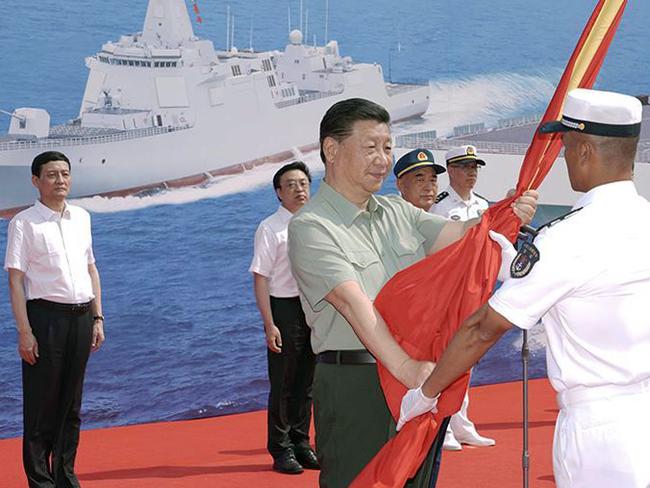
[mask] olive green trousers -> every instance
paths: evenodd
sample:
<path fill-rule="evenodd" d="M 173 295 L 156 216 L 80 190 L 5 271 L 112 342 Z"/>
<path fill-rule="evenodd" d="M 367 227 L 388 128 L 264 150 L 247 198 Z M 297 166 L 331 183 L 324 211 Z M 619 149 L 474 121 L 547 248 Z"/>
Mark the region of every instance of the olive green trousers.
<path fill-rule="evenodd" d="M 395 435 L 395 425 L 381 389 L 376 364 L 332 364 L 316 363 L 313 390 L 315 427 L 316 431 L 316 449 L 321 468 L 319 483 L 321 488 L 347 488 L 357 475 L 391 437 Z M 426 488 L 430 486 L 436 452 L 436 443 L 415 476 L 405 485 L 410 488 Z"/>

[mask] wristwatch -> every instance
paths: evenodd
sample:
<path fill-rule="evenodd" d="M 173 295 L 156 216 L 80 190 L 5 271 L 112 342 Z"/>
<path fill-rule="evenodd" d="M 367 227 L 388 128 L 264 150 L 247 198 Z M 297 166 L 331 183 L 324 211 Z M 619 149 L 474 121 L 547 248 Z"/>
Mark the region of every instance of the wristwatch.
<path fill-rule="evenodd" d="M 100 320 L 100 321 L 104 322 L 104 320 L 105 320 L 103 315 L 95 315 L 94 317 L 93 315 L 93 320 L 96 321 Z"/>

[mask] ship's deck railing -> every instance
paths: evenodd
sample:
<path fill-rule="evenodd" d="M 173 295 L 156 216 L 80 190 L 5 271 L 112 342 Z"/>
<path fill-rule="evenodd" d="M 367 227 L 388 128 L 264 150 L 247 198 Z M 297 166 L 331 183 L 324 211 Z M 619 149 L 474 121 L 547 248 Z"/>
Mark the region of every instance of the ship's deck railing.
<path fill-rule="evenodd" d="M 87 136 L 79 135 L 81 136 L 60 137 L 44 139 L 22 140 L 14 140 L 10 142 L 4 142 L 0 143 L 0 151 L 27 149 L 44 149 L 69 145 L 79 145 L 102 144 L 153 136 L 188 129 L 192 126 L 188 124 L 180 126 L 152 127 L 140 129 L 135 129 L 112 134 Z"/>
<path fill-rule="evenodd" d="M 435 139 L 435 137 L 425 137 L 426 132 L 402 135 L 396 137 L 396 146 L 409 149 L 424 148 L 434 150 L 448 150 L 452 148 L 464 145 L 473 145 L 482 153 L 525 155 L 530 143 L 516 143 L 489 141 L 455 139 Z M 635 162 L 640 163 L 650 163 L 650 141 L 643 141 L 639 143 Z M 563 149 L 559 154 L 563 157 Z M 426 131 L 433 132 L 435 135 L 435 131 Z"/>
<path fill-rule="evenodd" d="M 403 93 L 415 90 L 425 87 L 427 85 L 405 84 L 399 84 L 393 83 L 395 84 L 387 84 L 386 87 L 389 97 L 391 97 Z"/>
<path fill-rule="evenodd" d="M 526 125 L 538 124 L 541 120 L 544 114 L 531 114 L 517 117 L 503 119 L 497 120 L 497 128 L 502 129 L 507 128 L 518 127 Z"/>
<path fill-rule="evenodd" d="M 337 90 L 322 92 L 310 93 L 305 95 L 301 95 L 300 97 L 293 99 L 276 102 L 275 104 L 277 108 L 284 108 L 295 105 L 316 100 L 329 97 L 335 96 L 341 94 L 345 90 L 341 89 L 342 90 Z"/>

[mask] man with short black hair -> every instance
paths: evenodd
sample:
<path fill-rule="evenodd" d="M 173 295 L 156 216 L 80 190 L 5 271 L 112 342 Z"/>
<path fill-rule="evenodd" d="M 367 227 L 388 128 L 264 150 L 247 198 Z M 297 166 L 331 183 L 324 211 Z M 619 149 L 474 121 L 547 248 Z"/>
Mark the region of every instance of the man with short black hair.
<path fill-rule="evenodd" d="M 273 470 L 288 474 L 298 474 L 303 472 L 303 468 L 318 469 L 319 465 L 309 442 L 309 432 L 312 402 L 312 384 L 315 358 L 309 340 L 309 331 L 298 295 L 298 288 L 291 271 L 287 253 L 287 226 L 293 214 L 301 208 L 309 198 L 311 178 L 309 170 L 303 162 L 295 161 L 280 168 L 273 177 L 273 184 L 280 206 L 276 212 L 261 222 L 255 235 L 253 259 L 249 270 L 253 273 L 256 302 L 264 323 L 267 346 L 268 372 L 270 384 L 267 416 L 267 449 L 274 459 Z"/>
<path fill-rule="evenodd" d="M 435 409 L 439 393 L 469 369 L 512 325 L 528 330 L 541 319 L 547 336 L 547 369 L 550 382 L 556 391 L 560 412 L 557 420 L 553 446 L 554 476 L 558 488 L 647 488 L 650 484 L 650 465 L 647 454 L 647 442 L 650 437 L 650 301 L 650 226 L 650 203 L 638 194 L 633 181 L 634 159 L 642 121 L 642 105 L 636 98 L 616 93 L 576 88 L 568 93 L 563 109 L 562 120 L 541 125 L 542 133 L 561 132 L 568 175 L 573 190 L 584 193 L 570 212 L 543 226 L 533 244 L 524 245 L 517 254 L 504 236 L 491 234 L 504 250 L 499 279 L 504 282 L 487 303 L 462 324 L 430 376 L 422 387 L 410 390 L 403 399 L 399 426 L 417 416 Z"/>
<path fill-rule="evenodd" d="M 32 164 L 32 183 L 39 191 L 39 198 L 33 206 L 17 214 L 9 223 L 5 267 L 9 274 L 10 298 L 18 332 L 19 351 L 22 361 L 24 416 L 23 461 L 30 488 L 75 488 L 80 486 L 73 469 L 79 440 L 81 399 L 85 369 L 90 352 L 98 350 L 104 341 L 100 280 L 93 253 L 90 216 L 84 209 L 66 203 L 71 183 L 71 169 L 69 159 L 61 152 L 49 151 L 35 157 Z"/>
<path fill-rule="evenodd" d="M 311 328 L 312 347 L 317 355 L 314 388 L 314 399 L 317 452 L 321 466 L 320 485 L 330 488 L 348 487 L 357 475 L 394 433 L 394 425 L 379 383 L 376 361 L 380 361 L 394 377 L 408 387 L 418 387 L 434 366 L 431 362 L 414 360 L 400 347 L 372 303 L 384 284 L 399 271 L 459 239 L 477 220 L 466 223 L 448 221 L 417 208 L 397 196 L 376 196 L 392 166 L 392 144 L 389 113 L 377 103 L 358 98 L 339 101 L 328 110 L 322 120 L 320 130 L 321 156 L 325 165 L 325 177 L 316 196 L 297 213 L 289 224 L 289 255 L 308 323 Z M 513 211 L 525 222 L 530 222 L 536 205 L 536 192 L 530 192 L 517 201 Z M 431 454 L 407 486 L 431 486 L 433 456 Z"/>

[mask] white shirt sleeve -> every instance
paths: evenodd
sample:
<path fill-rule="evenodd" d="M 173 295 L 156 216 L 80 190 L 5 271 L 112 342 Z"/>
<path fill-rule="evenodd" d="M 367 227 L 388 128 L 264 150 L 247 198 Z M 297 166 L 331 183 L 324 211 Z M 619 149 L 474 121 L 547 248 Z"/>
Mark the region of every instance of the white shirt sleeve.
<path fill-rule="evenodd" d="M 96 262 L 93 250 L 92 233 L 91 219 L 90 214 L 87 214 L 88 224 L 88 233 L 90 241 L 89 240 L 88 248 L 86 252 L 87 259 L 87 263 L 90 265 L 95 263 Z"/>
<path fill-rule="evenodd" d="M 24 234 L 23 221 L 14 218 L 10 223 L 8 227 L 7 245 L 5 259 L 4 268 L 7 272 L 10 267 L 26 273 L 28 264 L 27 253 L 27 243 Z"/>
<path fill-rule="evenodd" d="M 272 273 L 277 254 L 277 240 L 275 234 L 267 225 L 261 224 L 258 228 L 255 235 L 253 258 L 249 270 L 252 273 L 256 273 L 268 278 Z"/>
<path fill-rule="evenodd" d="M 523 329 L 530 329 L 557 303 L 573 291 L 581 282 L 581 267 L 580 259 L 559 245 L 554 245 L 552 240 L 541 237 L 534 241 L 540 252 L 540 259 L 533 267 L 529 274 L 521 278 L 511 278 L 505 281 L 489 300 L 489 306 L 513 324 Z"/>

